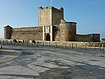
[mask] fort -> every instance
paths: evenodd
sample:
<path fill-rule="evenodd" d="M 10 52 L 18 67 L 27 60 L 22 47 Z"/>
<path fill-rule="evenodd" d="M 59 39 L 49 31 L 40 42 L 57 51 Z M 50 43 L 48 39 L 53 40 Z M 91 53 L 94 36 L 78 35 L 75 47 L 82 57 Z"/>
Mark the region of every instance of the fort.
<path fill-rule="evenodd" d="M 64 20 L 64 9 L 62 7 L 60 8 L 59 9 L 52 6 L 48 7 L 39 7 L 38 10 L 38 26 L 29 27 L 15 28 L 12 27 L 8 25 L 4 27 L 4 38 L 7 39 L 11 39 L 22 40 L 26 41 L 33 40 L 48 41 L 74 41 L 89 42 L 100 42 L 100 34 L 93 34 L 81 35 L 76 33 L 76 24 L 78 23 L 74 22 L 68 22 Z"/>

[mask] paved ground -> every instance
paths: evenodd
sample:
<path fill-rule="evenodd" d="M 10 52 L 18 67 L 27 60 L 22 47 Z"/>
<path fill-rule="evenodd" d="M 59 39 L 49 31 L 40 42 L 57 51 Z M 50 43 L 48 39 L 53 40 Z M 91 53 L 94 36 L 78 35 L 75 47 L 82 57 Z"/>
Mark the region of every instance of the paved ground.
<path fill-rule="evenodd" d="M 8 46 L 4 45 L 5 49 L 0 49 L 0 79 L 105 79 L 105 50 L 99 51 L 101 50 L 85 49 L 73 49 L 63 48 L 45 47 L 31 47 L 13 46 Z"/>

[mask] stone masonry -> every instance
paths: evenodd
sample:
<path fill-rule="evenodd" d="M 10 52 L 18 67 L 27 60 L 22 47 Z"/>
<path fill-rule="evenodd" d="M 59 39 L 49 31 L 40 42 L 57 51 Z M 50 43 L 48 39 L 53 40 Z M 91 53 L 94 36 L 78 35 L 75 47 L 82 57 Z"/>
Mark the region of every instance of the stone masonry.
<path fill-rule="evenodd" d="M 49 41 L 83 41 L 86 39 L 81 39 L 80 35 L 77 35 L 76 32 L 76 24 L 78 23 L 74 22 L 66 22 L 64 19 L 64 9 L 62 7 L 59 9 L 51 6 L 49 7 L 39 7 L 38 10 L 38 26 L 30 27 L 16 28 L 12 28 L 12 27 L 8 25 L 4 27 L 4 38 L 7 39 L 11 39 L 22 40 L 27 41 L 34 40 Z M 99 40 L 95 40 L 94 38 L 95 42 L 99 42 L 100 38 L 100 36 L 98 36 L 95 38 Z M 87 39 L 89 40 L 85 40 L 87 41 L 91 41 L 91 39 Z M 97 35 L 99 35 L 98 33 Z M 87 35 L 86 36 L 87 38 Z"/>

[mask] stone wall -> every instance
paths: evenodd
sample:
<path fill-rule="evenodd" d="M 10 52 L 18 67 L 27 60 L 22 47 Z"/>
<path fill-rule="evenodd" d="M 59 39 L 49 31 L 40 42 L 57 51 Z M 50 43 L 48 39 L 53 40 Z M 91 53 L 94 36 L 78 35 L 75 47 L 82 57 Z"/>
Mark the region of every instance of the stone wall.
<path fill-rule="evenodd" d="M 54 38 L 53 36 L 55 42 L 56 41 L 76 41 L 76 23 L 74 22 L 62 22 L 64 23 L 60 23 L 60 25 L 55 25 L 53 31 L 54 35 L 53 33 Z"/>
<path fill-rule="evenodd" d="M 38 14 L 39 18 L 38 16 L 38 26 L 49 26 L 50 24 L 50 20 L 51 22 L 50 18 L 51 12 L 51 7 L 47 7 L 43 8 L 44 7 L 39 7 L 38 12 L 39 10 Z"/>
<path fill-rule="evenodd" d="M 13 30 L 12 27 L 11 27 L 8 25 L 4 27 L 4 38 L 7 39 L 11 39 L 12 31 Z"/>
<path fill-rule="evenodd" d="M 39 7 L 39 11 L 38 15 L 39 13 L 38 22 L 38 26 L 46 26 L 55 25 L 59 25 L 62 18 L 63 20 L 64 18 L 64 13 L 63 8 L 58 9 L 53 7 L 46 7 L 42 8 L 44 7 Z"/>
<path fill-rule="evenodd" d="M 42 27 L 30 27 L 26 28 L 14 28 L 13 30 L 11 39 L 24 40 L 42 40 L 42 38 L 43 32 L 42 34 L 43 30 L 42 32 Z"/>
<path fill-rule="evenodd" d="M 53 7 L 52 10 L 52 25 L 59 25 L 62 19 L 63 21 L 64 19 L 64 9 L 63 8 L 57 9 Z"/>
<path fill-rule="evenodd" d="M 91 34 L 81 35 L 77 34 L 76 39 L 76 41 L 85 42 L 100 42 L 100 34 Z"/>
<path fill-rule="evenodd" d="M 54 26 L 53 27 L 53 37 L 54 41 L 60 41 L 60 26 L 58 25 Z"/>
<path fill-rule="evenodd" d="M 64 22 L 60 23 L 60 41 L 76 41 L 76 23 L 74 22 Z"/>

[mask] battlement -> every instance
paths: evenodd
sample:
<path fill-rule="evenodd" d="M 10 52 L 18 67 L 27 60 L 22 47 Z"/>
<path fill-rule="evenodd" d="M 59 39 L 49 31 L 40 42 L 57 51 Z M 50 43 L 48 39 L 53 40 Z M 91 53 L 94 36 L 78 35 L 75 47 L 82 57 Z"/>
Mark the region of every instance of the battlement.
<path fill-rule="evenodd" d="M 7 25 L 3 28 L 8 28 L 12 29 L 13 28 L 9 25 Z"/>
<path fill-rule="evenodd" d="M 13 39 L 24 40 L 42 40 L 42 37 L 43 33 L 42 35 L 43 30 L 42 27 L 37 27 L 33 26 L 35 27 L 29 27 L 17 28 L 13 28 L 12 34 L 11 38 Z"/>
<path fill-rule="evenodd" d="M 49 9 L 53 9 L 61 11 L 65 10 L 62 8 L 64 7 L 58 8 L 56 8 L 52 6 L 43 7 L 41 6 L 38 8 L 42 10 Z"/>
<path fill-rule="evenodd" d="M 38 15 L 39 13 L 38 22 L 38 26 L 45 26 L 58 25 L 60 24 L 61 19 L 64 19 L 64 11 L 63 7 L 59 8 L 59 9 L 51 6 L 47 7 L 44 7 L 40 6 L 39 8 L 39 12 Z"/>
<path fill-rule="evenodd" d="M 15 28 L 12 30 L 17 31 L 31 31 L 29 32 L 33 31 L 37 31 L 35 32 L 39 31 L 37 32 L 42 32 L 42 27 L 25 27 L 23 28 Z"/>
<path fill-rule="evenodd" d="M 100 40 L 100 35 L 98 34 L 81 35 L 77 35 L 76 32 L 76 24 L 78 23 L 74 22 L 68 22 L 64 20 L 64 11 L 63 7 L 59 8 L 56 8 L 52 6 L 42 7 L 41 5 L 38 9 L 38 25 L 36 28 L 35 26 L 31 27 L 27 26 L 29 27 L 16 28 L 12 28 L 12 27 L 8 25 L 4 27 L 4 38 L 7 39 L 12 39 L 29 40 L 27 41 L 32 40 L 36 40 L 51 41 L 85 41 L 85 42 L 87 41 L 92 42 L 90 41 L 95 42 L 99 42 Z"/>

